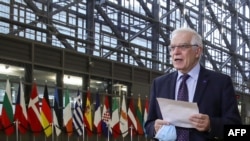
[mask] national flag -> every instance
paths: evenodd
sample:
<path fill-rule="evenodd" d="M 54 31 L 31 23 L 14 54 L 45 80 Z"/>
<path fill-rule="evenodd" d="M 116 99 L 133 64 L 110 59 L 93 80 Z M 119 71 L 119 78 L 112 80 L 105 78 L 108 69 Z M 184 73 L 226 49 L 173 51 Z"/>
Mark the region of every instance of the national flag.
<path fill-rule="evenodd" d="M 53 109 L 54 107 L 53 112 L 53 120 L 54 128 L 56 132 L 56 134 L 58 137 L 61 133 L 61 129 L 60 129 L 61 127 L 58 121 L 58 117 L 61 117 L 61 110 L 58 108 L 60 107 L 59 104 L 59 100 L 58 91 L 57 87 L 55 87 L 54 96 L 54 100 L 53 107 L 54 105 Z"/>
<path fill-rule="evenodd" d="M 23 134 L 26 133 L 26 132 L 28 128 L 28 122 L 27 111 L 25 103 L 25 99 L 24 95 L 23 86 L 21 82 L 19 84 L 18 92 L 16 100 L 15 112 L 14 117 L 14 119 L 17 123 L 18 121 L 18 128 L 19 132 Z"/>
<path fill-rule="evenodd" d="M 127 108 L 126 103 L 125 96 L 123 93 L 122 104 L 120 115 L 120 130 L 123 137 L 127 136 L 128 134 L 128 121 Z"/>
<path fill-rule="evenodd" d="M 141 99 L 139 95 L 138 99 L 136 113 L 137 128 L 137 132 L 140 136 L 141 135 L 144 133 L 143 128 L 143 116 L 142 112 Z"/>
<path fill-rule="evenodd" d="M 1 115 L 0 116 L 0 131 L 3 130 L 2 122 Z"/>
<path fill-rule="evenodd" d="M 102 131 L 105 136 L 108 137 L 111 135 L 112 131 L 110 127 L 111 119 L 110 109 L 109 102 L 109 97 L 107 96 L 105 96 L 104 104 L 102 114 Z"/>
<path fill-rule="evenodd" d="M 53 120 L 50 104 L 49 100 L 48 91 L 47 85 L 45 85 L 43 99 L 42 98 L 41 114 L 41 120 L 45 135 L 47 136 L 45 137 L 48 137 L 52 135 L 52 125 L 51 127 Z"/>
<path fill-rule="evenodd" d="M 101 112 L 100 101 L 99 92 L 97 92 L 96 95 L 96 101 L 95 108 L 94 119 L 94 123 L 96 130 L 97 134 L 100 135 L 102 131 L 101 122 Z"/>
<path fill-rule="evenodd" d="M 75 103 L 73 113 L 73 123 L 74 127 L 77 132 L 79 136 L 83 135 L 84 128 L 83 119 L 83 113 L 81 103 L 81 97 L 79 89 L 78 92 Z"/>
<path fill-rule="evenodd" d="M 64 125 L 66 129 L 66 131 L 68 135 L 68 136 L 72 135 L 73 131 L 73 121 L 72 116 L 71 105 L 69 97 L 68 89 L 65 90 L 64 102 L 65 106 L 63 111 L 63 115 Z"/>
<path fill-rule="evenodd" d="M 119 104 L 118 100 L 120 100 L 116 97 L 113 97 L 112 100 L 112 118 L 111 122 L 112 134 L 114 138 L 120 137 L 118 136 L 121 134 L 119 124 L 119 111 L 118 107 L 119 109 Z"/>
<path fill-rule="evenodd" d="M 129 128 L 130 132 L 132 127 L 132 135 L 135 135 L 137 131 L 137 122 L 135 116 L 135 112 L 133 98 L 130 99 L 130 100 L 128 112 L 128 125 L 130 129 Z"/>
<path fill-rule="evenodd" d="M 33 84 L 31 93 L 28 107 L 28 111 L 27 112 L 29 124 L 32 131 L 35 135 L 39 135 L 37 134 L 42 131 L 42 126 L 40 120 L 40 116 L 39 101 L 37 87 L 36 83 L 34 82 Z"/>
<path fill-rule="evenodd" d="M 147 98 L 146 98 L 145 102 L 144 115 L 144 119 L 143 126 L 147 120 L 148 116 L 149 104 L 149 102 Z M 144 133 L 146 133 L 145 131 L 145 127 L 144 129 Z M 147 134 L 145 134 L 145 135 L 146 135 Z"/>
<path fill-rule="evenodd" d="M 9 136 L 14 133 L 15 129 L 13 125 L 14 120 L 12 104 L 11 93 L 11 89 L 9 80 L 7 78 L 6 87 L 5 93 L 4 95 L 2 111 L 1 116 L 2 120 L 2 124 L 5 129 L 5 134 Z"/>
<path fill-rule="evenodd" d="M 93 124 L 92 118 L 91 107 L 91 103 L 90 92 L 88 89 L 86 95 L 86 100 L 84 112 L 84 122 L 86 126 L 87 134 L 89 136 L 93 135 L 92 134 L 93 127 L 92 123 Z"/>

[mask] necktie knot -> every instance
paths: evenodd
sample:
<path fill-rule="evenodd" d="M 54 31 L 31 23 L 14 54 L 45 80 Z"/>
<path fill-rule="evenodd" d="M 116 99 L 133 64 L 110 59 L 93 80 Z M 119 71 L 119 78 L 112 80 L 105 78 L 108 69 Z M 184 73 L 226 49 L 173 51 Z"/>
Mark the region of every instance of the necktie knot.
<path fill-rule="evenodd" d="M 182 77 L 182 82 L 186 82 L 186 80 L 191 76 L 188 74 L 183 74 Z"/>

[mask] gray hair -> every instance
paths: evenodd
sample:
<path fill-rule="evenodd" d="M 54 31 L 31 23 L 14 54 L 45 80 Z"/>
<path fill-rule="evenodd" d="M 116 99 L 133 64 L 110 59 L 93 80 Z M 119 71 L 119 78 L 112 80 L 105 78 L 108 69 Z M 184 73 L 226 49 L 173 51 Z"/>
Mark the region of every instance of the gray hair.
<path fill-rule="evenodd" d="M 176 29 L 172 32 L 172 36 L 174 36 L 178 33 L 181 33 L 186 32 L 191 33 L 192 37 L 191 44 L 196 44 L 201 47 L 203 47 L 202 37 L 199 35 L 199 33 L 192 29 L 187 27 L 182 27 L 177 29 Z"/>

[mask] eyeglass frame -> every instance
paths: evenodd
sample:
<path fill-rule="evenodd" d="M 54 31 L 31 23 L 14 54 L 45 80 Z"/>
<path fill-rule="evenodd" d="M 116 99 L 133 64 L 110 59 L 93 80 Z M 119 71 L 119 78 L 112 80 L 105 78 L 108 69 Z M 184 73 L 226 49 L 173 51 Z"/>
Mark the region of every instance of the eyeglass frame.
<path fill-rule="evenodd" d="M 189 48 L 194 46 L 199 47 L 199 45 L 195 44 L 183 44 L 183 45 L 169 46 L 168 48 L 170 52 L 174 51 L 177 47 L 178 48 L 182 51 L 183 51 Z"/>

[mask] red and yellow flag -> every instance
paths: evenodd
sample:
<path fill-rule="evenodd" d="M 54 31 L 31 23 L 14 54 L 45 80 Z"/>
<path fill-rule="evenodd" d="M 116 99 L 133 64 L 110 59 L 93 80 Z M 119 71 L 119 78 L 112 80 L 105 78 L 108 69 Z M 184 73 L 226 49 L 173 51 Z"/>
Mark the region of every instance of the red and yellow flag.
<path fill-rule="evenodd" d="M 84 123 L 86 126 L 87 134 L 88 136 L 92 136 L 93 126 L 92 118 L 91 109 L 91 102 L 90 95 L 90 91 L 88 90 L 86 94 L 86 104 L 84 112 Z"/>

